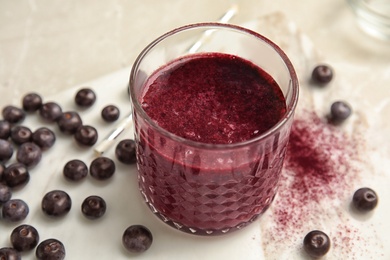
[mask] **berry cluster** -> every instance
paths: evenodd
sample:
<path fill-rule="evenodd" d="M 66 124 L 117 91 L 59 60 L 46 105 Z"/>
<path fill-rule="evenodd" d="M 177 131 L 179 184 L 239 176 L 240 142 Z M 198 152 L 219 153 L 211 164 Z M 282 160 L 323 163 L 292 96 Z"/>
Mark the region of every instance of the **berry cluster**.
<path fill-rule="evenodd" d="M 303 248 L 308 255 L 314 258 L 320 258 L 325 255 L 330 250 L 331 244 L 330 239 L 327 234 L 320 230 L 312 230 L 304 237 L 303 244 Z M 367 212 L 372 210 L 377 206 L 378 200 L 377 194 L 372 189 L 365 187 L 357 190 L 353 195 L 351 203 L 356 210 L 360 212 Z M 329 122 L 335 124 L 339 124 L 345 121 L 352 113 L 351 105 L 344 101 L 337 101 L 332 103 L 330 107 Z M 322 64 L 314 68 L 311 75 L 311 82 L 319 86 L 323 87 L 332 81 L 334 73 L 332 68 L 328 65 Z"/>
<path fill-rule="evenodd" d="M 3 108 L 2 113 L 3 118 L 0 122 L 0 203 L 2 220 L 11 223 L 21 222 L 26 218 L 30 210 L 26 202 L 21 199 L 12 198 L 13 189 L 22 189 L 30 180 L 30 171 L 41 161 L 43 152 L 48 150 L 55 144 L 56 135 L 49 127 L 43 126 L 33 131 L 27 126 L 22 124 L 27 115 L 36 113 L 45 123 L 54 123 L 63 134 L 72 136 L 79 145 L 89 147 L 94 145 L 98 138 L 98 131 L 92 126 L 83 124 L 80 114 L 75 111 L 64 111 L 60 105 L 53 101 L 44 103 L 40 95 L 36 93 L 29 93 L 22 98 L 22 108 L 10 105 Z M 10 238 L 12 247 L 0 247 L 0 259 L 21 259 L 21 252 L 28 251 L 36 248 L 36 259 L 65 259 L 65 247 L 62 242 L 54 238 L 46 239 L 39 244 L 39 233 L 33 226 L 26 224 L 18 225 L 12 232 Z M 81 181 L 89 174 L 94 178 L 101 181 L 111 178 L 114 174 L 116 169 L 114 160 L 100 155 L 92 161 L 89 166 L 83 161 L 76 159 L 66 162 L 63 168 L 63 177 L 73 182 Z M 72 209 L 72 200 L 68 193 L 62 190 L 52 190 L 44 195 L 41 202 L 41 209 L 44 214 L 56 218 L 65 216 Z M 122 237 L 124 247 L 133 252 L 142 252 L 150 247 L 152 240 L 151 232 L 146 228 L 140 225 L 131 226 L 132 232 L 125 231 Z M 100 218 L 105 214 L 107 207 L 105 200 L 99 196 L 91 195 L 84 200 L 80 208 L 83 215 L 87 218 L 92 220 Z M 115 154 L 118 161 L 125 164 L 132 164 L 136 162 L 134 140 L 124 139 L 119 142 L 115 149 Z M 87 109 L 95 103 L 96 95 L 91 88 L 82 88 L 75 94 L 75 103 L 82 109 Z M 101 112 L 102 119 L 107 122 L 115 122 L 119 117 L 120 113 L 118 108 L 113 105 L 107 105 Z M 15 152 L 16 162 L 10 162 Z"/>
<path fill-rule="evenodd" d="M 332 123 L 337 124 L 341 123 L 347 119 L 352 113 L 352 108 L 347 102 L 340 100 L 341 101 L 336 101 L 331 104 L 329 117 L 329 121 Z M 334 71 L 329 65 L 325 64 L 320 64 L 315 67 L 312 72 L 311 77 L 311 81 L 315 84 L 319 86 L 323 87 L 332 81 L 334 75 Z"/>

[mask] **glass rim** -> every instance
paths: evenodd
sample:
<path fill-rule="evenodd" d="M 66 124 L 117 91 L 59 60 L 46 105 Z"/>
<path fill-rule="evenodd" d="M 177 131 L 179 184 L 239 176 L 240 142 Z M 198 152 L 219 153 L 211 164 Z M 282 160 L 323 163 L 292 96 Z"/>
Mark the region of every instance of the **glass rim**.
<path fill-rule="evenodd" d="M 299 90 L 299 84 L 297 75 L 291 61 L 282 49 L 276 44 L 264 36 L 249 29 L 236 25 L 226 23 L 210 22 L 206 22 L 204 23 L 196 23 L 182 26 L 174 29 L 160 36 L 146 46 L 137 57 L 131 69 L 129 84 L 129 95 L 134 109 L 154 128 L 167 137 L 177 142 L 197 148 L 221 150 L 238 148 L 250 145 L 266 139 L 274 134 L 293 117 L 298 100 Z M 132 87 L 135 83 L 135 76 L 139 66 L 146 54 L 155 46 L 170 36 L 174 35 L 183 31 L 202 27 L 210 29 L 216 29 L 220 28 L 240 32 L 259 39 L 274 49 L 286 66 L 290 76 L 291 94 L 291 102 L 286 106 L 287 111 L 283 117 L 279 122 L 259 136 L 240 142 L 225 144 L 218 144 L 206 143 L 190 140 L 174 134 L 161 127 L 152 120 L 143 109 L 138 99 L 135 94 L 134 88 Z"/>

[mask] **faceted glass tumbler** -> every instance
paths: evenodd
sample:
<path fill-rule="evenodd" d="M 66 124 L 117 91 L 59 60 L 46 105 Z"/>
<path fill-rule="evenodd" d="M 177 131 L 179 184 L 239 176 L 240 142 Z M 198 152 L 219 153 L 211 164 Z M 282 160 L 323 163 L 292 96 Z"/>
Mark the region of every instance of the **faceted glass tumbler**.
<path fill-rule="evenodd" d="M 282 168 L 294 113 L 298 98 L 298 80 L 294 69 L 289 59 L 279 47 L 268 39 L 250 30 L 233 25 L 214 23 L 202 23 L 184 26 L 173 30 L 156 39 L 143 50 L 136 60 L 131 71 L 129 89 L 134 118 L 139 188 L 147 204 L 153 213 L 166 223 L 184 232 L 199 235 L 219 235 L 243 228 L 256 219 L 269 207 L 277 191 L 278 183 Z M 287 112 L 279 122 L 260 136 L 240 143 L 224 144 L 209 144 L 192 141 L 175 135 L 158 126 L 141 107 L 140 100 L 145 82 L 152 73 L 168 62 L 190 53 L 204 53 L 206 52 L 216 52 L 236 55 L 248 60 L 260 67 L 273 77 L 280 87 L 286 100 Z"/>

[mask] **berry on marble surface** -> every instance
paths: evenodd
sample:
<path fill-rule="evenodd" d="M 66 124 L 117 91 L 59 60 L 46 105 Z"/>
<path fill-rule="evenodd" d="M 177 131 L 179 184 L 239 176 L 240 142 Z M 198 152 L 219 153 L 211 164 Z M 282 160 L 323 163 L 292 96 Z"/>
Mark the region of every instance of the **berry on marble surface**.
<path fill-rule="evenodd" d="M 56 140 L 56 137 L 54 132 L 48 128 L 46 127 L 40 127 L 33 132 L 32 137 L 32 141 L 41 148 L 42 151 L 46 150 L 52 147 L 54 144 Z"/>
<path fill-rule="evenodd" d="M 79 90 L 78 90 L 75 96 L 75 101 L 78 106 L 84 107 L 86 108 L 91 106 L 95 103 L 96 99 L 96 95 L 94 91 L 92 89 L 88 88 L 83 88 Z"/>
<path fill-rule="evenodd" d="M 321 85 L 329 83 L 332 80 L 333 76 L 333 70 L 330 66 L 325 64 L 320 64 L 322 65 L 317 65 L 313 70 L 311 76 L 312 80 L 316 83 L 321 84 Z"/>
<path fill-rule="evenodd" d="M 26 202 L 20 199 L 11 199 L 9 200 L 3 204 L 2 209 L 2 215 L 3 219 L 12 222 L 17 222 L 25 219 L 29 213 L 29 208 Z"/>
<path fill-rule="evenodd" d="M 58 118 L 57 123 L 60 130 L 63 133 L 71 135 L 75 133 L 76 133 L 77 129 L 82 126 L 82 120 L 80 116 L 77 112 L 73 111 L 67 111 L 69 112 L 65 112 Z"/>
<path fill-rule="evenodd" d="M 40 243 L 39 244 L 36 249 L 36 256 L 38 260 L 60 260 L 65 259 L 66 253 L 64 244 L 60 241 L 56 239 L 52 238 L 44 240 Z"/>
<path fill-rule="evenodd" d="M 99 196 L 94 195 L 87 197 L 83 202 L 81 208 L 81 210 L 84 216 L 89 219 L 96 219 L 100 218 L 105 214 L 107 206 L 105 200 Z"/>
<path fill-rule="evenodd" d="M 65 165 L 63 169 L 63 175 L 64 175 L 66 179 L 73 181 L 79 181 L 85 178 L 88 174 L 88 166 L 82 161 L 77 159 L 73 159 L 73 160 L 68 161 Z"/>
<path fill-rule="evenodd" d="M 32 137 L 32 132 L 29 127 L 21 125 L 18 125 L 11 128 L 11 130 L 10 137 L 13 142 L 18 145 L 20 145 L 22 144 L 30 141 Z"/>
<path fill-rule="evenodd" d="M 117 145 L 115 149 L 115 154 L 118 160 L 123 163 L 126 164 L 132 164 L 136 162 L 136 156 L 135 145 L 135 141 L 131 139 L 123 139 L 125 140 L 121 140 Z"/>
<path fill-rule="evenodd" d="M 4 184 L 0 183 L 0 206 L 4 203 L 10 200 L 12 196 L 12 193 L 11 188 Z"/>
<path fill-rule="evenodd" d="M 14 152 L 14 150 L 13 145 L 7 140 L 0 139 L 0 162 L 5 162 L 9 160 L 12 156 Z"/>
<path fill-rule="evenodd" d="M 352 202 L 354 206 L 357 210 L 361 212 L 365 212 L 372 211 L 377 206 L 378 202 L 378 197 L 376 193 L 373 189 L 366 187 L 359 189 L 355 191 Z"/>
<path fill-rule="evenodd" d="M 321 231 L 317 230 L 313 230 L 306 235 L 303 242 L 303 246 L 306 253 L 312 257 L 317 258 L 321 257 L 325 255 L 326 255 L 330 248 L 331 243 L 329 238 L 328 235 Z"/>
<path fill-rule="evenodd" d="M 125 248 L 129 251 L 135 253 L 140 253 L 145 251 L 149 249 L 153 241 L 153 237 L 151 232 L 149 229 L 142 225 L 133 225 L 129 227 L 128 227 L 123 234 L 122 238 L 122 242 Z"/>
<path fill-rule="evenodd" d="M 105 180 L 110 178 L 114 175 L 116 168 L 114 161 L 107 157 L 102 156 L 97 158 L 92 161 L 89 168 L 90 172 L 90 175 L 94 178 L 98 180 Z"/>
<path fill-rule="evenodd" d="M 86 146 L 92 146 L 96 143 L 98 138 L 98 134 L 97 130 L 93 126 L 87 125 L 82 125 L 84 126 L 80 126 L 75 133 L 74 137 L 77 143 Z"/>
<path fill-rule="evenodd" d="M 114 105 L 106 105 L 102 110 L 101 115 L 104 121 L 108 122 L 112 122 L 116 121 L 119 117 L 120 115 L 120 111 L 118 107 Z"/>
<path fill-rule="evenodd" d="M 3 119 L 7 121 L 12 124 L 14 124 L 22 122 L 25 118 L 25 112 L 21 109 L 15 106 L 9 105 L 3 108 L 2 113 Z"/>
<path fill-rule="evenodd" d="M 3 176 L 3 181 L 8 187 L 13 188 L 18 188 L 22 187 L 28 183 L 30 179 L 30 175 L 28 170 L 26 166 L 21 163 L 17 162 L 9 165 L 8 165 L 4 171 Z"/>
<path fill-rule="evenodd" d="M 32 92 L 27 94 L 22 98 L 22 105 L 23 109 L 27 112 L 34 112 L 38 110 L 39 110 L 42 105 L 42 99 L 40 95 L 36 93 Z"/>
<path fill-rule="evenodd" d="M 337 101 L 331 104 L 330 110 L 331 120 L 336 123 L 345 121 L 352 113 L 352 109 L 350 105 L 344 101 Z"/>
<path fill-rule="evenodd" d="M 0 248 L 0 259 L 3 260 L 21 260 L 21 253 L 15 249 L 11 247 L 2 247 L 4 248 Z"/>
<path fill-rule="evenodd" d="M 58 103 L 50 101 L 50 102 L 45 103 L 40 107 L 39 112 L 40 115 L 45 121 L 50 122 L 54 122 L 58 120 L 58 119 L 62 114 L 62 109 L 60 105 Z"/>
<path fill-rule="evenodd" d="M 26 167 L 31 168 L 35 167 L 41 160 L 42 156 L 42 152 L 40 147 L 34 143 L 31 142 L 27 142 L 22 144 L 19 148 L 16 153 L 16 158 L 18 162 L 24 164 Z"/>
<path fill-rule="evenodd" d="M 12 232 L 10 237 L 11 243 L 13 247 L 14 248 L 20 252 L 23 252 L 31 250 L 35 248 L 39 241 L 39 234 L 37 230 L 32 226 L 27 224 L 22 224 L 14 229 Z"/>
<path fill-rule="evenodd" d="M 55 217 L 60 217 L 65 215 L 71 210 L 72 202 L 71 198 L 70 197 L 65 191 L 59 190 L 54 190 L 45 194 L 43 198 L 41 203 L 41 207 L 44 213 L 47 215 Z"/>
<path fill-rule="evenodd" d="M 11 123 L 5 120 L 0 120 L 0 139 L 8 139 L 10 135 L 12 126 Z"/>

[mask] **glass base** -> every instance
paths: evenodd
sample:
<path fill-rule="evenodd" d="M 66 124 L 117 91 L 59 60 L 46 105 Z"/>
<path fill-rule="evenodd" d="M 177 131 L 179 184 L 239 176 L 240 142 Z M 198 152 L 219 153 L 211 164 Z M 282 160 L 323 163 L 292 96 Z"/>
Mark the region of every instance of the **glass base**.
<path fill-rule="evenodd" d="M 273 196 L 269 204 L 265 207 L 263 209 L 260 213 L 252 217 L 249 221 L 243 222 L 233 227 L 228 227 L 221 229 L 208 229 L 206 230 L 194 227 L 189 227 L 175 221 L 171 220 L 161 213 L 156 210 L 152 203 L 151 203 L 146 200 L 147 205 L 152 212 L 156 216 L 166 224 L 176 229 L 189 234 L 203 236 L 217 236 L 226 234 L 231 233 L 235 231 L 240 230 L 252 223 L 262 216 L 265 211 L 267 210 L 274 200 L 275 196 Z"/>

